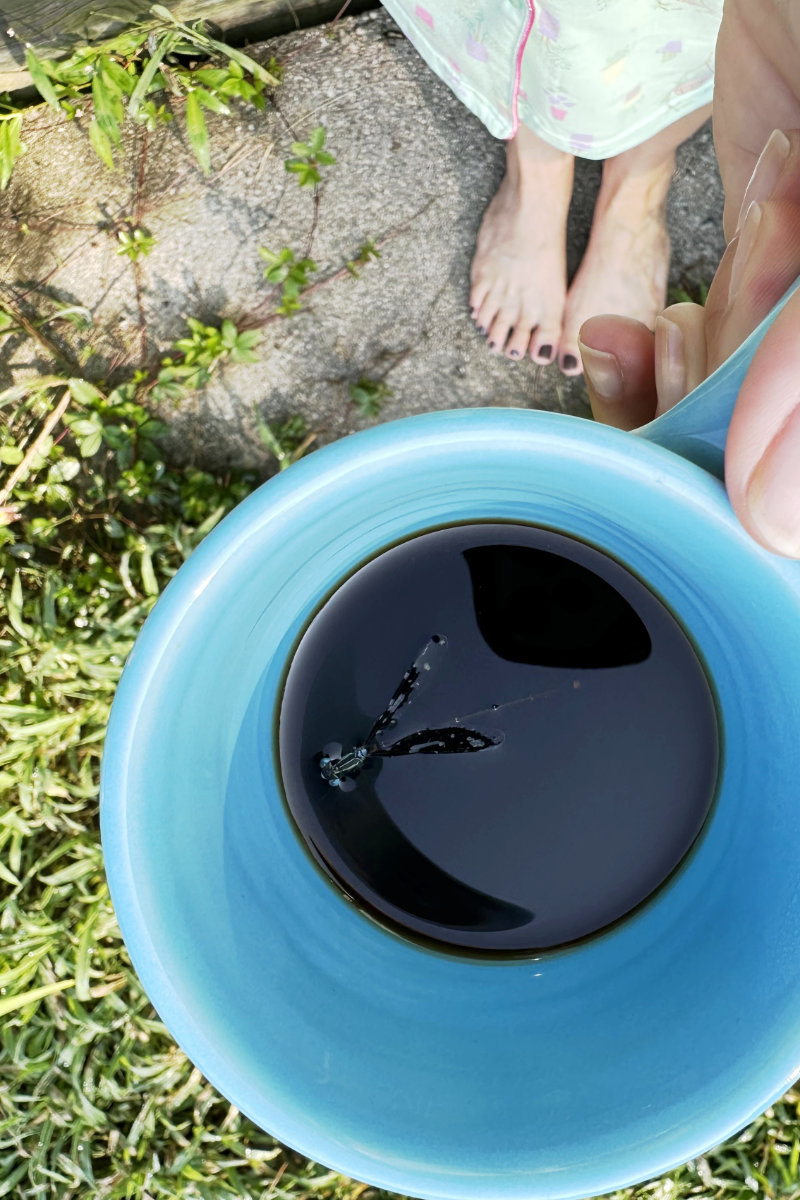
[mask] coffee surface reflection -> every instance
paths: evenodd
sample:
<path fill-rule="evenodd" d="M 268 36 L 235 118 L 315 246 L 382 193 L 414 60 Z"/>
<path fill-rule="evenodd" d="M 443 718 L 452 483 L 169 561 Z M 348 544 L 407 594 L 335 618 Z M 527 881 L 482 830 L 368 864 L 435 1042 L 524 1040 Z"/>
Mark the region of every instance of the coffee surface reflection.
<path fill-rule="evenodd" d="M 645 585 L 609 556 L 564 535 L 522 524 L 479 523 L 426 532 L 386 551 L 361 567 L 337 589 L 312 620 L 290 664 L 279 715 L 280 765 L 286 800 L 299 833 L 318 864 L 362 908 L 398 931 L 442 946 L 506 954 L 552 948 L 592 935 L 637 907 L 671 874 L 694 842 L 709 812 L 718 774 L 719 740 L 712 690 L 693 647 L 668 609 Z"/>

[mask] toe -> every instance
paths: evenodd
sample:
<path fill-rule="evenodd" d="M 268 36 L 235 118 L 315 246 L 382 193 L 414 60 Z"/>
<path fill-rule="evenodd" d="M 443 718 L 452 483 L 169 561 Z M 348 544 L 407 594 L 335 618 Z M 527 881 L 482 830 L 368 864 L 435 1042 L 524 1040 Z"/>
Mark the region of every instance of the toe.
<path fill-rule="evenodd" d="M 471 288 L 469 299 L 470 312 L 473 319 L 476 319 L 486 299 L 490 289 L 488 285 L 484 281 L 480 281 Z"/>
<path fill-rule="evenodd" d="M 535 326 L 523 316 L 519 316 L 512 329 L 505 350 L 506 356 L 514 360 L 522 360 L 528 353 Z"/>
<path fill-rule="evenodd" d="M 570 346 L 565 346 L 560 349 L 559 358 L 559 365 L 564 375 L 570 377 L 580 376 L 583 370 L 580 357 L 579 349 L 576 344 L 574 348 Z"/>
<path fill-rule="evenodd" d="M 501 306 L 499 297 L 495 294 L 489 292 L 484 298 L 478 307 L 474 318 L 478 332 L 483 335 L 487 335 L 497 316 Z"/>
<path fill-rule="evenodd" d="M 501 308 L 490 327 L 487 340 L 488 348 L 494 352 L 500 354 L 504 353 L 509 336 L 514 328 L 518 317 L 518 310 L 511 310 L 507 308 Z"/>
<path fill-rule="evenodd" d="M 531 339 L 530 350 L 532 360 L 538 364 L 545 365 L 553 361 L 557 354 L 560 330 L 549 329 L 540 325 Z"/>
<path fill-rule="evenodd" d="M 563 323 L 557 342 L 557 359 L 559 367 L 565 376 L 572 377 L 581 375 L 583 370 L 579 346 L 579 339 L 578 334 L 581 322 L 575 325 L 575 315 L 568 303 L 564 313 Z"/>

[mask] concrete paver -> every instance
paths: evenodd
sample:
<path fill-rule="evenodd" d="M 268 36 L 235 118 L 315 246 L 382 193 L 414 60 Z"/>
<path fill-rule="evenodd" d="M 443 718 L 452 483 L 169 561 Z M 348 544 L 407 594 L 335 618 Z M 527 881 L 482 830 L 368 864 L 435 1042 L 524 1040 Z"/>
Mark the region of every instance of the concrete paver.
<path fill-rule="evenodd" d="M 116 172 L 108 173 L 87 146 L 88 115 L 67 124 L 46 111 L 25 129 L 28 149 L 0 201 L 0 295 L 12 295 L 34 312 L 46 310 L 48 297 L 90 307 L 95 322 L 88 372 L 102 378 L 113 366 L 123 373 L 143 358 L 153 362 L 183 330 L 186 314 L 211 322 L 227 316 L 240 323 L 271 311 L 258 246 L 311 253 L 321 282 L 307 298 L 306 311 L 264 327 L 258 364 L 227 367 L 190 402 L 162 407 L 171 427 L 171 452 L 208 466 L 269 464 L 254 423 L 255 407 L 270 421 L 301 413 L 321 444 L 369 423 L 350 403 L 348 385 L 365 375 L 392 388 L 380 420 L 445 407 L 496 405 L 540 407 L 587 415 L 583 381 L 565 381 L 557 369 L 491 357 L 468 316 L 469 264 L 481 215 L 502 175 L 503 149 L 426 66 L 382 10 L 271 40 L 250 51 L 265 63 L 272 54 L 285 64 L 284 81 L 263 113 L 241 107 L 233 118 L 208 114 L 214 172 L 204 180 L 186 144 L 182 115 L 153 134 L 128 128 Z M 667 212 L 673 244 L 672 281 L 710 278 L 724 246 L 721 227 L 722 195 L 708 126 L 682 148 Z M 295 135 L 302 137 L 322 123 L 337 164 L 326 170 L 317 203 L 283 168 Z M 586 241 L 600 169 L 597 163 L 579 162 L 569 230 L 569 267 L 574 272 Z M 134 216 L 157 240 L 154 250 L 135 267 L 117 254 L 114 219 Z M 48 370 L 46 361 L 32 357 L 31 345 L 6 340 L 0 389 L 33 367 Z M 382 246 L 380 258 L 354 279 L 341 268 L 370 237 Z"/>

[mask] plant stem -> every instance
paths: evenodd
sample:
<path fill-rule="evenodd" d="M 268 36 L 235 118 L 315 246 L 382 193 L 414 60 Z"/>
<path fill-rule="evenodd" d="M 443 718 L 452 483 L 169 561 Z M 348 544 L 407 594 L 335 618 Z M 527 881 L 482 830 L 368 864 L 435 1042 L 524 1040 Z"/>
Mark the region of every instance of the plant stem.
<path fill-rule="evenodd" d="M 3 300 L 3 306 L 6 310 L 21 327 L 46 350 L 48 354 L 57 359 L 69 369 L 72 374 L 77 368 L 77 364 L 31 322 L 25 316 L 13 303 Z"/>
<path fill-rule="evenodd" d="M 45 442 L 51 431 L 62 417 L 70 402 L 70 394 L 69 389 L 65 389 L 64 395 L 56 406 L 48 415 L 37 437 L 28 449 L 21 461 L 14 470 L 5 486 L 0 491 L 0 506 L 3 506 L 13 493 L 13 489 L 19 481 L 27 472 L 32 462 Z"/>

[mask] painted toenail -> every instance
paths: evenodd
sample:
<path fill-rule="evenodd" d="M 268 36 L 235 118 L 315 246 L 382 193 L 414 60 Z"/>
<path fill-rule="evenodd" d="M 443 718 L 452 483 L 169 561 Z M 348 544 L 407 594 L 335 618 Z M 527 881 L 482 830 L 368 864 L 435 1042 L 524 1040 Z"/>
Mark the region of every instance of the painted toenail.
<path fill-rule="evenodd" d="M 553 357 L 553 346 L 550 344 L 545 344 L 539 348 L 537 356 L 549 360 Z"/>
<path fill-rule="evenodd" d="M 483 326 L 478 326 L 478 332 L 481 334 L 486 334 L 487 332 L 487 327 Z"/>
<path fill-rule="evenodd" d="M 497 344 L 493 341 L 488 341 L 488 345 L 490 349 L 495 349 L 496 345 Z"/>
<path fill-rule="evenodd" d="M 563 367 L 567 370 L 574 370 L 578 365 L 578 360 L 573 354 L 566 354 L 563 359 Z"/>
<path fill-rule="evenodd" d="M 510 356 L 514 358 L 518 358 L 520 355 L 520 351 L 516 349 L 513 349 L 509 351 Z"/>

